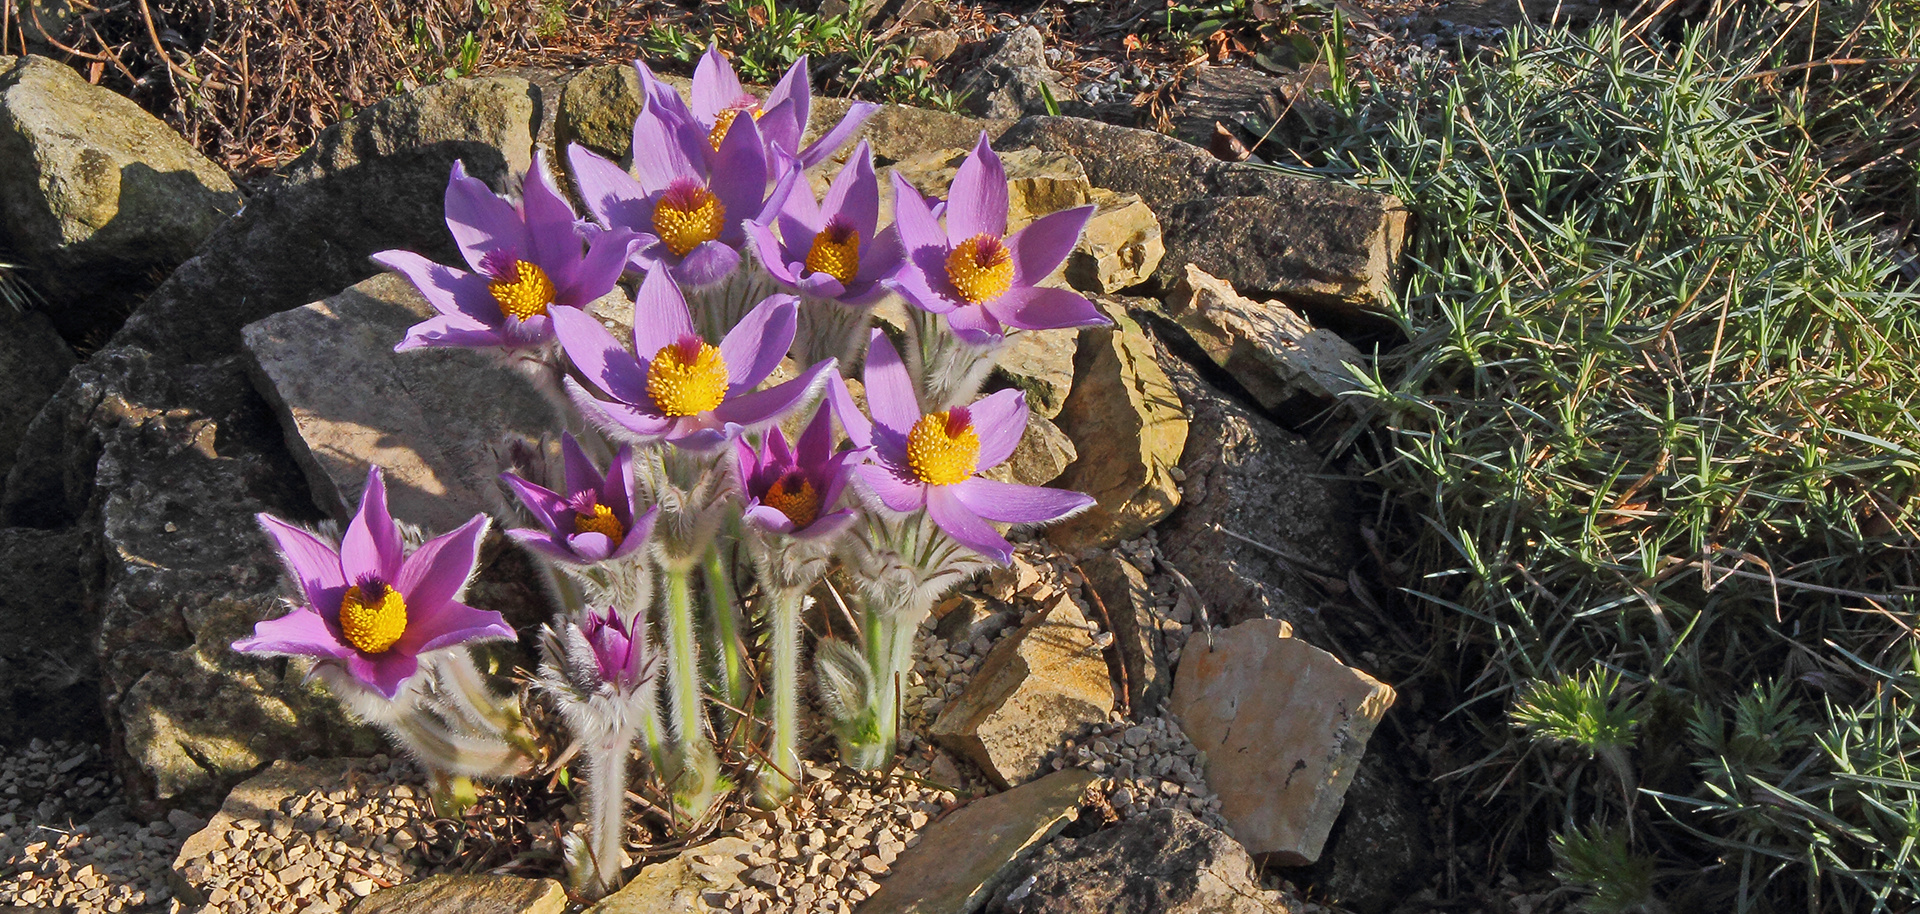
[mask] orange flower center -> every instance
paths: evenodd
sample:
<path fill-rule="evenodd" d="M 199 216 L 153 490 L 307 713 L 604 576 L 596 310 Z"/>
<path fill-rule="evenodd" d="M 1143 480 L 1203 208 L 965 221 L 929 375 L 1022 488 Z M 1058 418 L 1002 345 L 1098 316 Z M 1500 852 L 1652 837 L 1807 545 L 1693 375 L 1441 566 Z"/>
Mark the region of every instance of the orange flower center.
<path fill-rule="evenodd" d="M 981 446 L 978 434 L 971 422 L 970 413 L 964 407 L 923 416 L 910 431 L 907 446 L 908 469 L 921 481 L 936 485 L 948 485 L 958 483 L 970 477 L 976 470 Z"/>
<path fill-rule="evenodd" d="M 523 321 L 546 313 L 555 296 L 555 286 L 545 272 L 538 266 L 528 261 L 516 259 L 508 265 L 492 271 L 493 278 L 488 288 L 504 314 Z"/>
<path fill-rule="evenodd" d="M 344 637 L 350 645 L 366 654 L 379 654 L 391 648 L 404 634 L 408 621 L 407 610 L 402 594 L 382 583 L 380 594 L 370 599 L 364 594 L 360 585 L 350 587 L 343 598 L 339 614 L 339 623 Z"/>
<path fill-rule="evenodd" d="M 714 127 L 710 130 L 708 139 L 711 146 L 715 151 L 719 150 L 730 128 L 739 114 L 749 110 L 754 121 L 759 120 L 765 113 L 757 104 L 749 107 L 738 106 L 730 107 L 717 113 Z"/>
<path fill-rule="evenodd" d="M 983 233 L 963 241 L 951 251 L 947 261 L 947 270 L 949 279 L 962 298 L 969 303 L 978 304 L 991 300 L 1006 292 L 1011 287 L 1014 271 L 1010 251 L 999 238 Z"/>
<path fill-rule="evenodd" d="M 773 483 L 761 501 L 765 504 L 781 512 L 798 528 L 804 528 L 816 520 L 822 507 L 819 494 L 803 474 L 796 470 L 789 472 Z"/>
<path fill-rule="evenodd" d="M 599 533 L 607 537 L 614 548 L 619 548 L 627 532 L 621 522 L 608 505 L 594 504 L 590 511 L 576 512 L 574 523 L 576 534 Z"/>
<path fill-rule="evenodd" d="M 673 182 L 656 205 L 652 218 L 654 232 L 676 257 L 683 257 L 699 244 L 717 239 L 723 230 L 726 213 L 726 207 L 711 191 L 698 182 L 683 178 Z"/>
<path fill-rule="evenodd" d="M 691 416 L 714 409 L 724 402 L 729 382 L 728 369 L 718 348 L 695 337 L 687 336 L 677 342 L 661 348 L 655 355 L 648 370 L 647 392 L 661 413 L 668 416 Z"/>
<path fill-rule="evenodd" d="M 858 229 L 837 217 L 815 236 L 805 262 L 806 270 L 831 276 L 843 285 L 850 284 L 858 272 L 861 237 Z"/>

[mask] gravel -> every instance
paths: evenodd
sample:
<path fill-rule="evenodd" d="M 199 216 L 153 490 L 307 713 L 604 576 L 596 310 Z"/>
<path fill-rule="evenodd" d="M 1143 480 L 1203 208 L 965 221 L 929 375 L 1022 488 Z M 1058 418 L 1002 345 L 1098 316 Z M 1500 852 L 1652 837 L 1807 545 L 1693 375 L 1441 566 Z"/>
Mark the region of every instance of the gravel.
<path fill-rule="evenodd" d="M 80 743 L 35 740 L 25 746 L 9 748 L 0 758 L 0 905 L 91 912 L 168 911 L 171 895 L 165 878 L 181 841 L 204 823 L 178 812 L 169 819 L 144 824 L 128 820 L 119 782 L 112 773 L 99 746 Z"/>

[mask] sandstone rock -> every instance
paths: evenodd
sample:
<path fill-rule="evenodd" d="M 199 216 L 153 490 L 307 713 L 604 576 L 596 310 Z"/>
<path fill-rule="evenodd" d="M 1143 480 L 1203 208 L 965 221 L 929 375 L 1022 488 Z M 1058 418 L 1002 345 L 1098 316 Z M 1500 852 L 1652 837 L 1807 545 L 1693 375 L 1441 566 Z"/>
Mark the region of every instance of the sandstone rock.
<path fill-rule="evenodd" d="M 1161 227 L 1151 208 L 1137 194 L 1119 194 L 1096 188 L 1092 197 L 1098 208 L 1065 265 L 1064 277 L 1072 287 L 1090 294 L 1117 292 L 1145 282 L 1154 274 L 1165 254 Z"/>
<path fill-rule="evenodd" d="M 1007 346 L 999 353 L 998 363 L 989 379 L 991 388 L 1016 387 L 1026 392 L 1029 407 L 1033 413 L 1046 418 L 1058 416 L 1072 387 L 1075 355 L 1080 334 L 1073 330 L 1020 331 L 1011 335 Z"/>
<path fill-rule="evenodd" d="M 168 874 L 168 882 L 177 896 L 190 905 L 208 904 L 200 884 L 215 864 L 208 859 L 213 852 L 228 849 L 227 837 L 241 820 L 266 821 L 281 811 L 283 801 L 314 788 L 331 788 L 342 784 L 356 763 L 353 759 L 310 759 L 300 762 L 280 760 L 234 787 L 211 819 L 182 843 Z"/>
<path fill-rule="evenodd" d="M 1191 643 L 1179 668 L 1170 709 L 1196 747 L 1204 753 L 1207 782 L 1220 798 L 1222 815 L 1249 852 L 1281 865 L 1305 865 L 1317 860 L 1376 724 L 1395 698 L 1391 687 L 1346 666 L 1329 654 L 1287 634 L 1284 621 L 1250 620 Z"/>
<path fill-rule="evenodd" d="M 1167 297 L 1168 314 L 1185 330 L 1214 363 L 1232 375 L 1266 410 L 1308 418 L 1336 402 L 1340 394 L 1358 388 L 1350 367 L 1364 364 L 1359 349 L 1331 330 L 1319 329 L 1281 302 L 1256 302 L 1236 293 L 1231 285 L 1188 263 L 1183 278 Z"/>
<path fill-rule="evenodd" d="M 891 874 L 859 909 L 860 914 L 964 914 L 978 909 L 1003 885 L 1006 867 L 1024 851 L 1047 840 L 1077 816 L 1077 806 L 1095 777 L 1084 770 L 1070 769 L 1051 774 L 1032 783 L 973 801 L 930 825 L 920 835 L 921 841 L 900 855 Z"/>
<path fill-rule="evenodd" d="M 254 322 L 242 330 L 259 390 L 277 408 L 290 450 L 305 471 L 316 501 L 344 521 L 350 518 L 370 463 L 384 467 L 394 516 L 434 532 L 450 531 L 477 513 L 493 513 L 500 507 L 498 446 L 509 434 L 533 441 L 556 437 L 563 421 L 525 374 L 482 352 L 448 349 L 393 352 L 408 327 L 437 313 L 407 279 L 391 273 L 370 278 L 332 297 Z M 625 305 L 624 295 L 616 290 L 608 296 Z"/>
<path fill-rule="evenodd" d="M 1293 177 L 1248 165 L 1221 162 L 1202 149 L 1157 133 L 1074 118 L 1033 116 L 1019 123 L 996 142 L 996 149 L 1031 147 L 1075 155 L 1084 163 L 1093 185 L 1140 196 L 1159 218 L 1167 252 L 1152 279 L 1161 290 L 1171 289 L 1191 262 L 1249 295 L 1276 296 L 1346 315 L 1385 306 L 1406 239 L 1408 212 L 1396 198 L 1327 182 Z"/>
<path fill-rule="evenodd" d="M 472 173 L 501 187 L 510 167 L 527 165 L 537 103 L 524 80 L 493 78 L 453 81 L 383 101 L 329 132 L 162 284 L 105 348 L 75 370 L 29 428 L 0 505 L 3 523 L 81 529 L 89 605 L 98 607 L 102 687 L 116 762 L 137 811 L 146 816 L 169 804 L 210 809 L 227 787 L 276 758 L 370 753 L 380 747 L 376 733 L 348 723 L 332 699 L 305 685 L 299 670 L 284 662 L 243 658 L 227 648 L 259 619 L 280 614 L 281 573 L 252 516 L 261 510 L 304 521 L 317 515 L 273 412 L 249 383 L 239 329 L 254 320 L 331 295 L 377 271 L 366 255 L 387 248 L 411 248 L 450 264 L 458 259 L 442 220 L 441 199 L 452 161 L 462 158 Z"/>
<path fill-rule="evenodd" d="M 1034 26 L 1023 26 L 1000 37 L 989 55 L 973 67 L 960 83 L 961 90 L 967 94 L 966 104 L 974 114 L 985 117 L 1012 118 L 1047 113 L 1047 92 L 1059 110 L 1082 106 L 1077 97 L 1065 87 L 1046 59 L 1044 39 Z"/>
<path fill-rule="evenodd" d="M 74 354 L 56 332 L 46 316 L 36 311 L 19 314 L 0 301 L 0 481 L 14 463 L 16 449 L 32 419 L 57 390 L 76 361 Z"/>
<path fill-rule="evenodd" d="M 881 165 L 897 162 L 927 151 L 952 148 L 969 149 L 983 132 L 994 138 L 1005 132 L 1013 123 L 1011 119 L 978 118 L 910 106 L 885 105 L 866 122 L 853 140 L 839 153 L 843 159 L 862 139 L 867 140 Z M 811 128 L 816 133 L 829 129 L 844 114 L 851 102 L 845 99 L 816 99 Z"/>
<path fill-rule="evenodd" d="M 425 914 L 429 912 L 458 912 L 462 914 L 560 914 L 568 908 L 568 897 L 560 883 L 552 879 L 535 879 L 498 875 L 434 875 L 420 882 L 401 885 L 377 891 L 354 906 L 354 914 Z"/>
<path fill-rule="evenodd" d="M 109 325 L 112 315 L 99 293 L 186 260 L 203 240 L 240 208 L 242 198 L 225 173 L 194 150 L 188 142 L 126 97 L 88 83 L 69 68 L 45 57 L 21 57 L 0 75 L 0 232 L 25 262 L 35 268 L 37 285 L 59 308 L 52 312 L 64 333 L 74 336 Z"/>
<path fill-rule="evenodd" d="M 610 158 L 619 159 L 631 151 L 633 126 L 644 107 L 638 73 L 630 63 L 595 65 L 578 71 L 567 80 L 561 91 L 554 127 L 556 146 L 563 154 L 569 144 L 577 143 Z"/>
<path fill-rule="evenodd" d="M 1074 444 L 1052 421 L 1037 415 L 1030 415 L 1026 429 L 1019 444 L 1006 461 L 981 474 L 987 478 L 1024 485 L 1045 485 L 1057 478 L 1078 457 Z"/>
<path fill-rule="evenodd" d="M 1039 216 L 1089 203 L 1093 198 L 1093 189 L 1080 162 L 1073 155 L 1030 149 L 1020 149 L 1000 154 L 1007 177 L 1009 192 L 1009 233 L 1016 231 Z M 971 151 L 977 133 L 965 146 L 944 148 L 915 154 L 892 167 L 924 193 L 943 199 L 949 194 L 952 181 L 959 167 Z M 891 212 L 892 189 L 890 180 L 881 177 L 882 212 Z M 832 178 L 830 173 L 817 176 L 816 183 Z M 815 189 L 823 194 L 825 184 Z"/>
<path fill-rule="evenodd" d="M 1013 867 L 986 907 L 987 914 L 1290 914 L 1300 909 L 1283 895 L 1262 888 L 1248 853 L 1234 839 L 1181 810 L 1160 809 L 1082 838 L 1056 840 Z"/>
<path fill-rule="evenodd" d="M 671 860 L 646 866 L 625 886 L 589 909 L 585 914 L 679 914 L 709 910 L 702 900 L 704 893 L 738 888 L 739 874 L 748 869 L 741 859 L 754 850 L 753 842 L 737 837 L 725 837 L 685 851 Z"/>
<path fill-rule="evenodd" d="M 1103 308 L 1115 322 L 1114 327 L 1082 329 L 1076 357 L 1073 387 L 1056 421 L 1074 442 L 1079 456 L 1058 479 L 1057 486 L 1087 493 L 1098 501 L 1089 511 L 1048 528 L 1047 535 L 1055 543 L 1072 550 L 1091 545 L 1106 545 L 1136 536 L 1166 516 L 1180 503 L 1181 495 L 1170 471 L 1180 460 L 1189 432 L 1177 395 L 1156 361 L 1153 341 L 1124 310 L 1124 301 L 1103 301 Z"/>
<path fill-rule="evenodd" d="M 33 738 L 98 739 L 101 720 L 98 666 L 93 650 L 95 615 L 85 603 L 78 558 L 82 545 L 78 531 L 47 531 L 24 528 L 0 528 L 0 615 L 0 630 L 8 634 L 0 644 L 0 741 L 11 746 Z"/>
<path fill-rule="evenodd" d="M 1231 399 L 1212 386 L 1156 337 L 1166 374 L 1190 421 L 1187 445 L 1178 465 L 1184 476 L 1181 506 L 1159 528 L 1163 559 L 1188 578 L 1215 626 L 1228 626 L 1252 618 L 1285 618 L 1317 641 L 1322 625 L 1314 610 L 1324 599 L 1323 579 L 1343 581 L 1356 558 L 1358 537 L 1349 488 L 1306 441 Z"/>
<path fill-rule="evenodd" d="M 1133 564 L 1109 553 L 1103 553 L 1080 563 L 1089 585 L 1105 607 L 1110 628 L 1115 636 L 1118 657 L 1123 669 L 1130 707 L 1136 716 L 1148 714 L 1169 694 L 1172 679 L 1146 579 Z"/>
<path fill-rule="evenodd" d="M 959 696 L 946 706 L 931 727 L 931 735 L 944 747 L 973 761 L 987 776 L 1002 787 L 1027 782 L 1038 776 L 1045 756 L 1087 723 L 1104 722 L 1115 705 L 1113 685 L 1101 650 L 1094 646 L 1086 621 L 1069 597 L 1061 594 L 1048 613 L 998 641 Z"/>

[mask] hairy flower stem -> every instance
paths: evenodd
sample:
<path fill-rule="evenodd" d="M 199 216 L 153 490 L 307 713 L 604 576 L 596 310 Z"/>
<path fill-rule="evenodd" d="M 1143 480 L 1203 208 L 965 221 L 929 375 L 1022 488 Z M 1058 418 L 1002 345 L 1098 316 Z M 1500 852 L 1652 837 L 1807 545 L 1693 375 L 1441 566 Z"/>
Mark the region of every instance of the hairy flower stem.
<path fill-rule="evenodd" d="M 845 760 L 850 766 L 864 770 L 881 770 L 891 763 L 896 747 L 899 720 L 901 715 L 900 698 L 904 684 L 900 680 L 901 672 L 908 667 L 912 640 L 917 624 L 903 618 L 903 613 L 886 611 L 869 605 L 862 608 L 862 629 L 865 651 L 873 676 L 874 696 L 871 704 L 873 743 L 854 746 L 853 758 Z"/>
<path fill-rule="evenodd" d="M 771 681 L 773 714 L 769 770 L 760 783 L 763 801 L 770 805 L 780 804 L 797 789 L 800 769 L 797 747 L 799 735 L 800 621 L 806 592 L 795 588 L 784 588 L 772 592 L 771 665 Z"/>
<path fill-rule="evenodd" d="M 706 732 L 690 589 L 691 568 L 678 565 L 667 568 L 668 591 L 666 644 L 669 666 L 670 709 L 678 744 L 675 792 L 685 810 L 696 816 L 703 813 L 711 801 L 718 780 L 717 759 Z"/>
<path fill-rule="evenodd" d="M 947 330 L 941 316 L 911 307 L 907 309 L 907 348 L 905 353 L 910 374 L 918 385 L 922 405 L 927 412 L 944 410 L 967 403 L 977 395 L 994 365 L 1005 340 L 983 347 L 964 342 Z"/>
<path fill-rule="evenodd" d="M 714 631 L 720 646 L 723 697 L 731 708 L 745 710 L 749 699 L 740 618 L 728 564 L 722 556 L 720 543 L 716 541 L 708 550 L 702 562 L 708 602 L 714 621 Z"/>
<path fill-rule="evenodd" d="M 592 858 L 593 884 L 589 888 L 594 897 L 603 897 L 618 889 L 623 882 L 624 868 L 625 796 L 628 784 L 627 772 L 632 733 L 622 728 L 604 744 L 592 748 L 584 758 L 585 766 L 590 852 Z"/>

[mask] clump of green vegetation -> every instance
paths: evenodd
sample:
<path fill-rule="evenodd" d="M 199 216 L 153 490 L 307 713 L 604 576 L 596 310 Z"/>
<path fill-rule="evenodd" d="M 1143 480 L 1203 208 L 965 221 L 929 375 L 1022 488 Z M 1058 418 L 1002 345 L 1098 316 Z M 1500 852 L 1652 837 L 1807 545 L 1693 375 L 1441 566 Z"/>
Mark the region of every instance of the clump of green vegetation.
<path fill-rule="evenodd" d="M 1430 624 L 1434 674 L 1463 699 L 1455 714 L 1475 729 L 1478 759 L 1457 772 L 1505 823 L 1484 866 L 1552 867 L 1591 911 L 1897 911 L 1920 903 L 1920 646 L 1914 631 L 1920 567 L 1913 495 L 1920 478 L 1920 293 L 1874 243 L 1867 220 L 1916 214 L 1912 109 L 1920 24 L 1880 3 L 1823 4 L 1753 18 L 1731 9 L 1654 33 L 1606 22 L 1584 32 L 1519 30 L 1500 46 L 1382 94 L 1358 93 L 1343 73 L 1327 99 L 1341 119 L 1305 157 L 1313 170 L 1398 194 L 1419 218 L 1409 279 L 1393 314 L 1405 339 L 1368 369 L 1358 401 L 1372 412 L 1371 477 L 1406 518 L 1410 605 Z M 1799 65 L 1832 56 L 1879 63 Z"/>
<path fill-rule="evenodd" d="M 963 97 L 939 84 L 926 69 L 909 63 L 909 52 L 904 44 L 883 42 L 866 30 L 854 12 L 829 17 L 770 0 L 726 0 L 704 23 L 658 23 L 641 35 L 641 57 L 651 62 L 670 61 L 689 69 L 711 41 L 729 54 L 742 81 L 771 86 L 801 55 L 808 55 L 817 87 L 829 93 L 957 112 Z"/>

